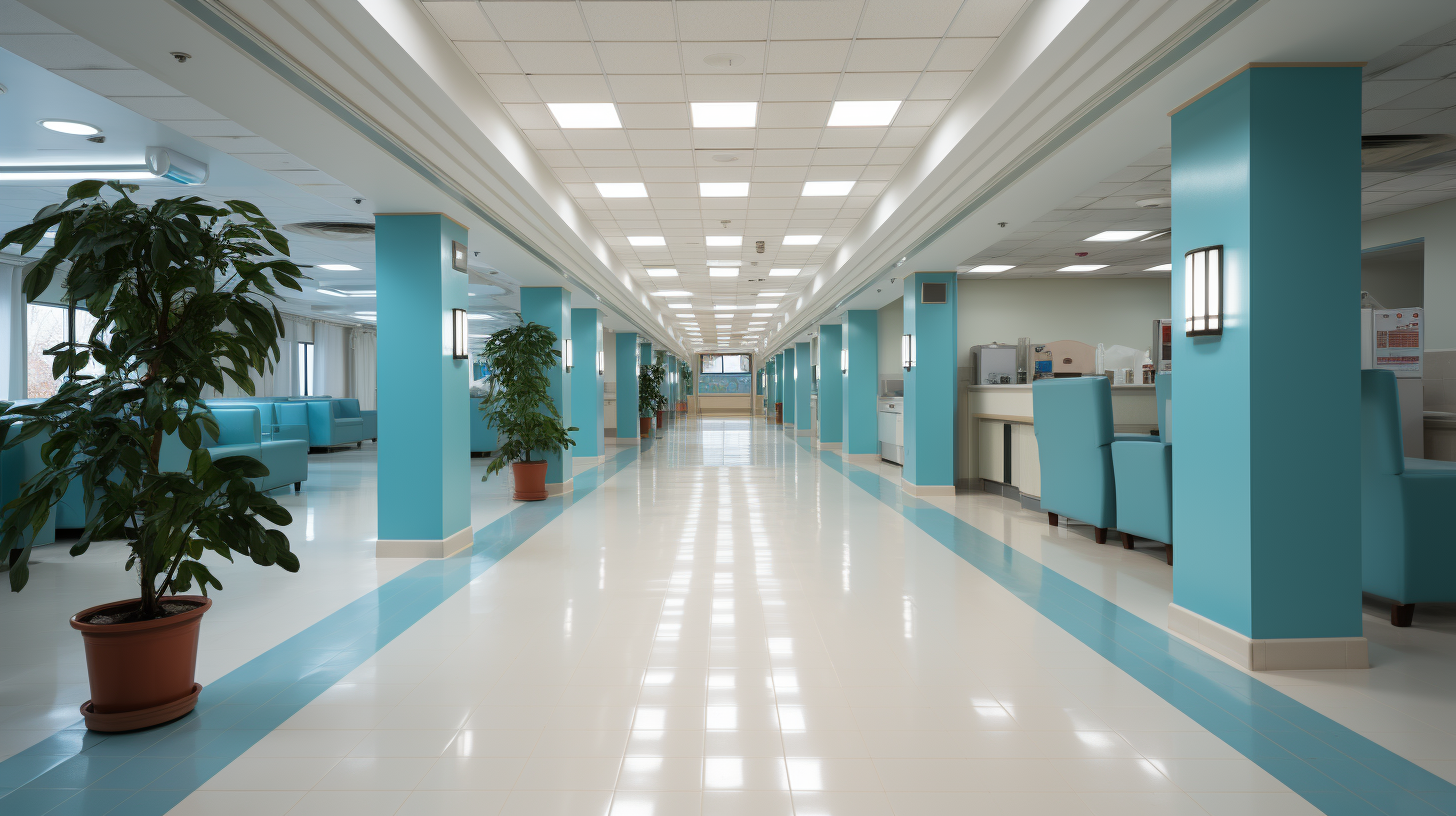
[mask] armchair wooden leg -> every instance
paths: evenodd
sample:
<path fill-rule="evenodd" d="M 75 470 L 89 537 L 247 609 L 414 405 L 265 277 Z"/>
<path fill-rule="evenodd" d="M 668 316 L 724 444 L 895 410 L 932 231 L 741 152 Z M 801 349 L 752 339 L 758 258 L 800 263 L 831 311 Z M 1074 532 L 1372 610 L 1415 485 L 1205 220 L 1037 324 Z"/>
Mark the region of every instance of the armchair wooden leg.
<path fill-rule="evenodd" d="M 1169 544 L 1165 544 L 1165 551 L 1166 561 L 1169 566 L 1173 566 L 1173 545 Z"/>
<path fill-rule="evenodd" d="M 1413 620 L 1413 616 L 1415 604 L 1392 604 L 1391 611 L 1391 621 L 1394 626 L 1399 627 L 1411 627 Z"/>
<path fill-rule="evenodd" d="M 1107 528 L 1094 527 L 1094 538 L 1096 543 L 1101 544 L 1106 544 Z"/>
<path fill-rule="evenodd" d="M 1120 532 L 1123 548 L 1130 550 L 1134 548 L 1133 541 L 1134 543 L 1134 538 L 1131 534 L 1124 532 Z"/>
<path fill-rule="evenodd" d="M 301 481 L 296 481 L 294 485 L 295 492 L 301 492 Z"/>
<path fill-rule="evenodd" d="M 1059 517 L 1056 513 L 1049 512 L 1047 513 L 1048 521 L 1049 526 L 1057 526 L 1059 521 Z"/>

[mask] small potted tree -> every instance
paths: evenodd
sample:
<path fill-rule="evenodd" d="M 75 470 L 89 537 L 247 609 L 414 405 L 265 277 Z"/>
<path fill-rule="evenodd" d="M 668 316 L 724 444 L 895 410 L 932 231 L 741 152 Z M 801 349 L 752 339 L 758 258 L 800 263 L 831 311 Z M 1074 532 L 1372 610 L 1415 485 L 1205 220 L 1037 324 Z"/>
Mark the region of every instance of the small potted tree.
<path fill-rule="evenodd" d="M 575 443 L 568 434 L 577 427 L 565 427 L 560 412 L 550 394 L 549 370 L 558 365 L 561 356 L 557 335 L 548 327 L 531 321 L 521 325 L 492 332 L 480 355 L 490 372 L 490 392 L 480 406 L 488 424 L 496 429 L 500 440 L 497 456 L 488 463 L 484 480 L 511 463 L 514 482 L 513 499 L 523 501 L 545 500 L 548 496 L 545 485 L 548 464 L 545 459 L 530 459 L 533 453 L 562 453 Z"/>
<path fill-rule="evenodd" d="M 230 561 L 235 553 L 262 565 L 298 571 L 299 563 L 284 532 L 263 526 L 291 524 L 290 514 L 249 480 L 268 473 L 260 461 L 241 455 L 211 460 L 202 435 L 218 436 L 218 424 L 201 399 L 204 386 L 222 390 L 225 378 L 252 395 L 251 372 L 272 368 L 283 323 L 273 303 L 276 285 L 299 291 L 300 269 L 287 258 L 287 242 L 255 206 L 239 200 L 216 207 L 197 197 L 162 199 L 145 208 L 129 197 L 138 186 L 88 180 L 70 187 L 66 201 L 42 208 L 32 222 L 3 236 L 0 248 L 17 243 L 27 253 L 54 229 L 54 244 L 24 277 L 24 295 L 32 301 L 47 288 L 62 263 L 70 263 L 64 282 L 65 296 L 97 319 L 91 335 L 49 348 L 55 378 L 70 373 L 55 395 L 37 404 L 0 403 L 0 438 L 12 446 L 42 435 L 41 469 L 4 509 L 2 548 L 14 557 L 8 573 L 12 592 L 28 583 L 30 548 L 23 533 L 39 531 L 73 483 L 79 483 L 87 521 L 70 554 L 77 557 L 97 541 L 122 539 L 131 552 L 124 565 L 135 572 L 140 597 L 95 606 L 73 615 L 70 625 L 83 634 L 92 697 L 81 709 L 90 729 L 123 732 L 162 723 L 191 712 L 202 687 L 193 680 L 201 619 L 212 603 L 206 592 L 223 587 L 203 560 L 206 552 Z M 184 472 L 160 470 L 163 441 L 175 435 L 191 452 Z M 103 370 L 95 377 L 76 374 L 93 361 Z"/>
<path fill-rule="evenodd" d="M 656 417 L 656 427 L 662 427 L 662 418 L 661 413 L 667 402 L 661 391 L 661 386 L 665 376 L 665 368 L 659 363 L 649 363 L 641 366 L 638 388 L 638 406 L 641 419 L 641 435 L 644 439 L 650 436 L 653 418 Z"/>

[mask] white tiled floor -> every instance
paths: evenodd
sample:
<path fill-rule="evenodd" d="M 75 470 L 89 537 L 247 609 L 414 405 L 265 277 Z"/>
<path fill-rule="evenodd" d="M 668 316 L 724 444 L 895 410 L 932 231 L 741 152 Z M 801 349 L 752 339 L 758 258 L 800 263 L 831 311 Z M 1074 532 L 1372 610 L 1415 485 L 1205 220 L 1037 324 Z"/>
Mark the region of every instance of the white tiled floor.
<path fill-rule="evenodd" d="M 682 422 L 636 463 L 614 476 L 256 745 L 171 812 L 180 816 L 311 814 L 622 816 L 1033 814 L 1293 814 L 1318 812 L 1272 777 L 761 420 L 705 419 Z M 228 588 L 206 625 L 202 682 L 235 666 L 416 562 L 373 560 L 373 456 L 366 451 L 311 462 L 310 488 L 290 508 L 313 511 L 313 542 L 298 544 L 306 569 L 295 577 L 242 564 L 222 575 Z M 1260 676 L 1316 709 L 1449 778 L 1456 778 L 1456 697 L 1447 684 L 1456 660 L 1449 610 L 1421 610 L 1415 630 L 1393 631 L 1373 606 L 1366 623 L 1376 669 Z M 66 616 L 99 597 L 122 596 L 127 588 L 114 553 L 70 561 L 63 551 L 37 570 L 36 586 L 0 601 L 0 617 L 27 623 L 0 629 L 0 650 L 23 658 L 0 666 L 1 753 L 71 721 L 86 686 Z M 1172 591 L 1161 550 L 1129 552 L 1046 522 L 1006 500 L 976 492 L 936 503 L 1092 590 L 1161 625 Z M 474 487 L 477 526 L 512 509 L 495 480 Z"/>

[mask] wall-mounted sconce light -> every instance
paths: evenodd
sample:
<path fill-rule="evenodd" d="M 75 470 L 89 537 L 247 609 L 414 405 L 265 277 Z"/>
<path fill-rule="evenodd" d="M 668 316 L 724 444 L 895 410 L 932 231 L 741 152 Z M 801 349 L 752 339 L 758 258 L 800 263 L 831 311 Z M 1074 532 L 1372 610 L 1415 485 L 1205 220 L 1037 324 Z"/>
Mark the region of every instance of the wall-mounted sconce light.
<path fill-rule="evenodd" d="M 848 352 L 847 348 L 842 348 L 840 354 L 840 364 L 842 373 L 847 373 L 848 367 Z"/>
<path fill-rule="evenodd" d="M 453 359 L 459 360 L 468 359 L 469 355 L 468 348 L 468 321 L 466 309 L 452 309 Z"/>
<path fill-rule="evenodd" d="M 1185 252 L 1185 336 L 1217 336 L 1222 334 L 1223 247 L 1218 245 L 1199 248 Z"/>
<path fill-rule="evenodd" d="M 571 338 L 564 339 L 564 365 L 566 373 L 573 371 L 573 347 Z"/>
<path fill-rule="evenodd" d="M 904 334 L 902 337 L 902 364 L 904 369 L 908 371 L 914 366 L 915 346 L 915 337 L 911 334 Z"/>
<path fill-rule="evenodd" d="M 605 355 L 603 350 L 599 350 L 597 353 L 597 367 L 599 375 L 605 375 Z"/>

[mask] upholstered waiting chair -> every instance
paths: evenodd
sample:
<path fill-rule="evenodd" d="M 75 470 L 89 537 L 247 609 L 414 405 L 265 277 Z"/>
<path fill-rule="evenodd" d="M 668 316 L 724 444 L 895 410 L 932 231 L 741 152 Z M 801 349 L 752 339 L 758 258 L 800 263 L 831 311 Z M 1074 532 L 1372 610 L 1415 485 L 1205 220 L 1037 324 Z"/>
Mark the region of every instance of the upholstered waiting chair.
<path fill-rule="evenodd" d="M 1361 371 L 1361 489 L 1363 591 L 1392 601 L 1392 625 L 1411 626 L 1415 603 L 1456 602 L 1456 551 L 1450 530 L 1449 512 L 1456 503 L 1456 463 L 1404 457 L 1396 380 L 1392 372 L 1380 370 Z"/>
<path fill-rule="evenodd" d="M 1104 376 L 1036 380 L 1032 388 L 1034 428 L 1038 448 L 1041 474 L 1041 508 L 1047 512 L 1049 524 L 1056 526 L 1059 515 L 1093 525 L 1097 543 L 1105 543 L 1107 529 L 1116 526 L 1117 515 L 1111 445 L 1114 440 L 1110 383 Z"/>
<path fill-rule="evenodd" d="M 1158 405 L 1159 437 L 1130 441 L 1122 434 L 1111 444 L 1111 449 L 1116 488 L 1116 517 L 1124 548 L 1132 549 L 1134 537 L 1164 543 L 1167 563 L 1172 565 L 1172 444 L 1170 428 L 1166 416 L 1166 403 L 1172 397 L 1171 373 L 1160 373 L 1156 379 L 1156 398 Z"/>

